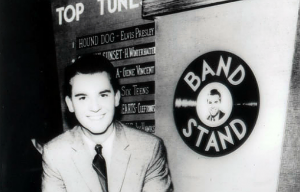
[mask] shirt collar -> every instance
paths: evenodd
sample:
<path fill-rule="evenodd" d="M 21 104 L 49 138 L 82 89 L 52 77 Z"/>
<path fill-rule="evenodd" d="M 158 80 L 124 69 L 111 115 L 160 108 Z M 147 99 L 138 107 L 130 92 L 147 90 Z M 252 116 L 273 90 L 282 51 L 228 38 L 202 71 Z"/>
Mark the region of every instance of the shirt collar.
<path fill-rule="evenodd" d="M 116 129 L 114 125 L 113 129 L 114 127 L 113 131 L 109 137 L 101 144 L 103 148 L 102 151 L 102 155 L 103 153 L 104 158 L 111 158 L 107 156 L 110 156 L 112 150 L 113 142 L 115 138 L 116 133 Z M 95 149 L 96 143 L 90 139 L 84 134 L 82 134 L 84 143 L 87 145 L 89 151 L 93 158 L 96 154 L 96 153 Z"/>

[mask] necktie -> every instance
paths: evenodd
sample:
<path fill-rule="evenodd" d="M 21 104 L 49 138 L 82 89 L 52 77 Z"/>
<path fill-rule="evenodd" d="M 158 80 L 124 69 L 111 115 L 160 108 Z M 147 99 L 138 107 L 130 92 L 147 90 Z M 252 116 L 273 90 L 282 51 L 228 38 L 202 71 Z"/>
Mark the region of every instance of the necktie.
<path fill-rule="evenodd" d="M 95 147 L 95 149 L 97 153 L 93 161 L 93 167 L 97 173 L 103 192 L 108 192 L 108 188 L 107 177 L 106 163 L 104 157 L 102 155 L 102 146 L 97 144 Z"/>

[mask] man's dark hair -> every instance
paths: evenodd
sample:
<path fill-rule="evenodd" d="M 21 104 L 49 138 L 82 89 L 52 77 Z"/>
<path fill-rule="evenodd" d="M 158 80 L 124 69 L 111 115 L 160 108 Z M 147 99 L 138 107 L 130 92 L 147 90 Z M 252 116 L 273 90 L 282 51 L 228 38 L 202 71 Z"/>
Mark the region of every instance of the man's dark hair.
<path fill-rule="evenodd" d="M 212 89 L 209 94 L 210 95 L 218 95 L 219 97 L 220 102 L 221 100 L 221 96 L 220 92 L 216 89 Z"/>
<path fill-rule="evenodd" d="M 105 72 L 109 75 L 109 79 L 115 93 L 119 90 L 119 83 L 115 76 L 116 72 L 115 68 L 114 67 L 110 61 L 104 57 L 100 55 L 96 55 L 90 54 L 89 55 L 85 55 L 77 59 L 74 63 L 70 65 L 65 68 L 64 95 L 64 96 L 68 96 L 71 97 L 71 93 L 72 87 L 70 83 L 70 80 L 75 76 L 79 74 L 93 74 L 101 72 Z"/>

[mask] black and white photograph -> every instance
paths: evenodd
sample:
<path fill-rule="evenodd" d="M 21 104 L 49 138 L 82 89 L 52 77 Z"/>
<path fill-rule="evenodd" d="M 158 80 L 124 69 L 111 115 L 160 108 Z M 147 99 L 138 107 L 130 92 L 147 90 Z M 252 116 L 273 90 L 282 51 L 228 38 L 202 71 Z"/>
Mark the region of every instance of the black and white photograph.
<path fill-rule="evenodd" d="M 38 0 L 16 1 L 0 0 L 0 155 L 0 192 L 208 192 L 300 192 L 300 187 L 300 34 L 300 0 L 80 0 Z"/>

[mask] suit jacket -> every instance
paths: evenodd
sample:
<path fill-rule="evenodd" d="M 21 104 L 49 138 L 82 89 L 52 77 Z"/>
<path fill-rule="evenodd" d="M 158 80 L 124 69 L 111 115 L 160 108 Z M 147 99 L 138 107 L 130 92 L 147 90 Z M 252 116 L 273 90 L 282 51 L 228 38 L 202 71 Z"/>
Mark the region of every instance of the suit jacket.
<path fill-rule="evenodd" d="M 225 113 L 220 110 L 219 111 L 219 116 L 217 117 L 220 117 L 214 120 L 218 120 L 217 121 L 222 119 L 224 117 Z M 211 115 L 210 114 L 207 118 L 207 120 L 212 121 L 214 117 Z"/>
<path fill-rule="evenodd" d="M 126 126 L 118 122 L 115 122 L 116 132 L 116 136 L 114 141 L 111 161 L 111 165 L 110 177 L 108 177 L 108 186 L 109 192 L 162 192 L 173 191 L 166 155 L 166 151 L 162 140 L 155 136 Z M 44 146 L 43 161 L 42 192 L 100 192 L 102 191 L 98 177 L 92 166 L 93 157 L 89 153 L 82 139 L 81 127 L 77 126 L 71 130 L 64 133 L 51 141 Z"/>

